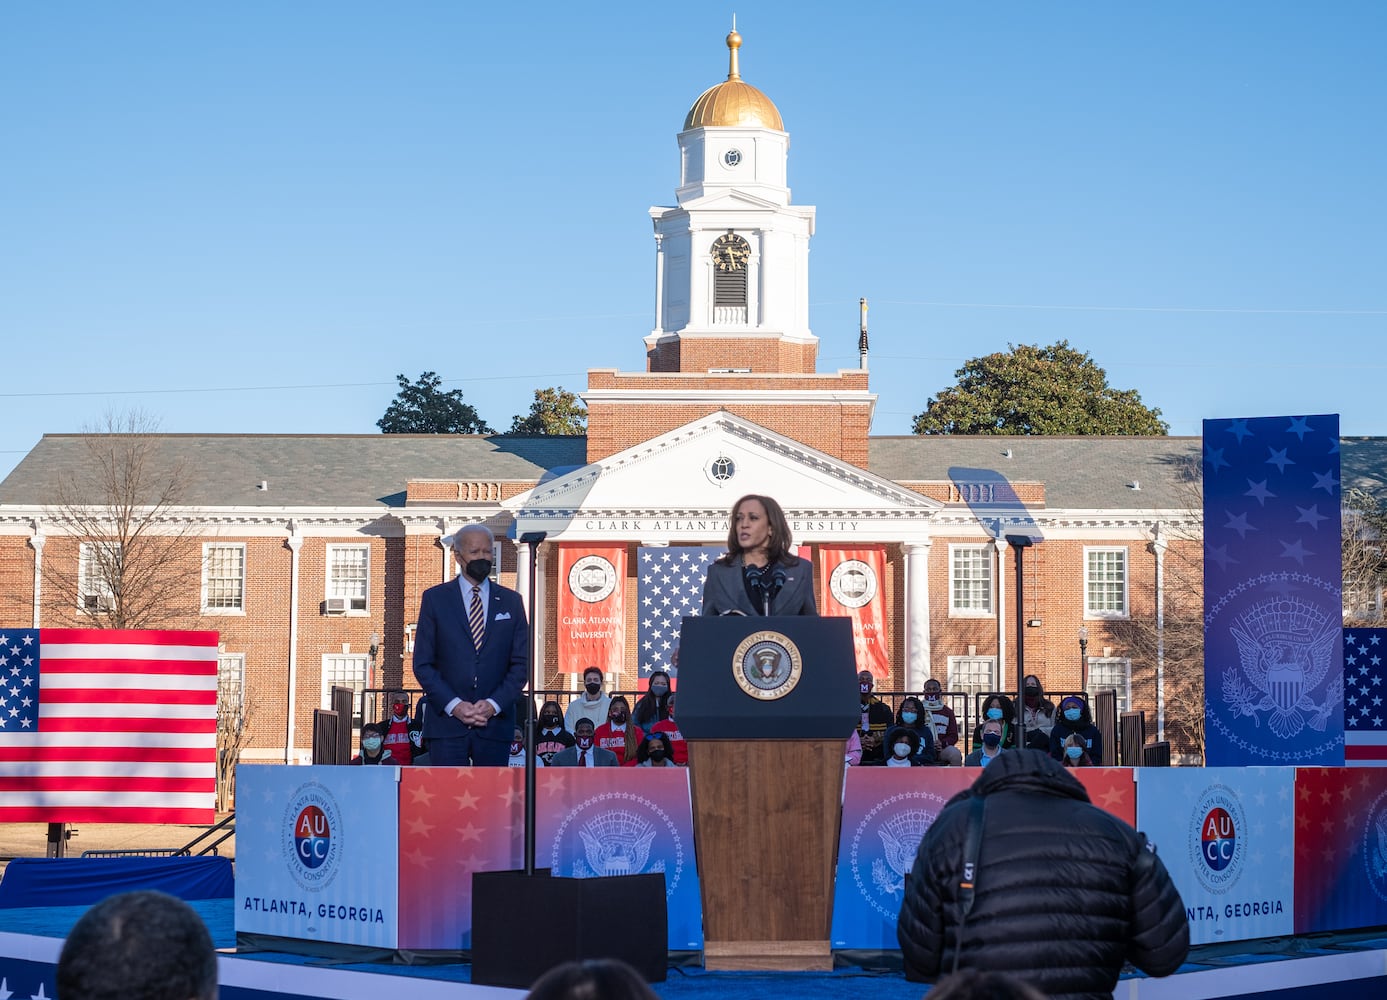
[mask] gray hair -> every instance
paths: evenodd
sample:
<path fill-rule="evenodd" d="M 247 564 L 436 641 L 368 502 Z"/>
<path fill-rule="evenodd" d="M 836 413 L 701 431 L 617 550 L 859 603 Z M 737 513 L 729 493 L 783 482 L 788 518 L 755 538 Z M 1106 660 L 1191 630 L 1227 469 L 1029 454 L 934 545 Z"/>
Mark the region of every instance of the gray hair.
<path fill-rule="evenodd" d="M 452 534 L 450 541 L 450 546 L 455 552 L 461 546 L 464 536 L 470 533 L 479 533 L 485 535 L 489 547 L 494 546 L 494 535 L 489 527 L 481 523 L 474 523 L 464 526 Z"/>

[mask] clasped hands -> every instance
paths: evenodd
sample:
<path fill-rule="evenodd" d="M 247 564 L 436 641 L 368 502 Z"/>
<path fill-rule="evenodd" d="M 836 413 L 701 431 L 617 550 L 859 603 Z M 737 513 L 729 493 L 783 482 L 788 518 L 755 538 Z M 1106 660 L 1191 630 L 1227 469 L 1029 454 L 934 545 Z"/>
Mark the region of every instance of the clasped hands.
<path fill-rule="evenodd" d="M 453 707 L 452 715 L 468 726 L 484 726 L 496 713 L 490 702 L 484 699 L 476 702 L 461 701 Z"/>

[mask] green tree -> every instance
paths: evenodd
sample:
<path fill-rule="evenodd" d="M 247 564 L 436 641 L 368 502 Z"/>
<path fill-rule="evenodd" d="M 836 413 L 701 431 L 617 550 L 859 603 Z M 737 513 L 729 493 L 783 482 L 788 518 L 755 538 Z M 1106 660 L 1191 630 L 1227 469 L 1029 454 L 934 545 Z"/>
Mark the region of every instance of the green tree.
<path fill-rule="evenodd" d="M 915 434 L 1070 435 L 1166 435 L 1169 428 L 1157 409 L 1146 408 L 1136 390 L 1117 390 L 1108 385 L 1106 372 L 1086 353 L 1073 350 L 1065 339 L 1049 346 L 1009 345 L 1009 350 L 970 360 L 954 373 L 959 381 L 928 400 L 925 411 L 915 416 L 913 429 Z"/>
<path fill-rule="evenodd" d="M 585 434 L 587 412 L 577 395 L 560 387 L 536 389 L 529 414 L 523 417 L 515 415 L 509 433 L 524 436 L 539 436 L 550 435 L 573 436 Z"/>
<path fill-rule="evenodd" d="M 413 384 L 402 373 L 396 376 L 401 389 L 377 424 L 383 433 L 448 434 L 466 434 L 489 433 L 494 432 L 480 417 L 474 407 L 464 401 L 461 390 L 455 389 L 444 392 L 439 389 L 442 381 L 433 371 L 425 371 Z"/>

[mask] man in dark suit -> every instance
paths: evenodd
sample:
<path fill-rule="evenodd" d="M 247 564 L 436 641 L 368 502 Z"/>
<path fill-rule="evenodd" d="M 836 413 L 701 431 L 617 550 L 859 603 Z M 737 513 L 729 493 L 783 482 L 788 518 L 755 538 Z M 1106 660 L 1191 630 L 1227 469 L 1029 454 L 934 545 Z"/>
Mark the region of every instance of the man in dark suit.
<path fill-rule="evenodd" d="M 514 706 L 528 675 L 530 643 L 528 626 L 520 594 L 491 581 L 493 535 L 483 524 L 467 525 L 453 536 L 452 547 L 463 572 L 453 581 L 427 589 L 422 597 L 415 638 L 414 673 L 429 698 L 422 732 L 429 745 L 432 766 L 480 765 L 505 766 L 515 724 Z"/>
<path fill-rule="evenodd" d="M 619 766 L 615 752 L 595 746 L 595 728 L 589 719 L 582 716 L 575 725 L 574 737 L 575 745 L 561 750 L 552 757 L 549 767 L 588 767 Z"/>

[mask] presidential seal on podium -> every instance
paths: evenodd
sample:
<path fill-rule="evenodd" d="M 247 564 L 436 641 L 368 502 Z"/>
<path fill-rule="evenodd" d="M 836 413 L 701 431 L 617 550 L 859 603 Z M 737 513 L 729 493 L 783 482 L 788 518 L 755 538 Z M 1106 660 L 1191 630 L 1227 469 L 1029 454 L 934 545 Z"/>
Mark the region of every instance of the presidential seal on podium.
<path fill-rule="evenodd" d="M 746 694 L 759 700 L 777 700 L 789 694 L 799 684 L 804 664 L 799 649 L 788 636 L 774 630 L 763 630 L 751 634 L 744 638 L 735 650 L 732 660 L 732 671 L 735 682 Z"/>

